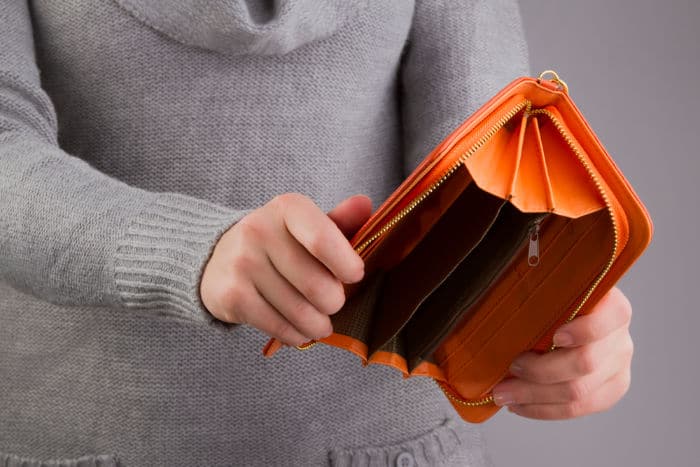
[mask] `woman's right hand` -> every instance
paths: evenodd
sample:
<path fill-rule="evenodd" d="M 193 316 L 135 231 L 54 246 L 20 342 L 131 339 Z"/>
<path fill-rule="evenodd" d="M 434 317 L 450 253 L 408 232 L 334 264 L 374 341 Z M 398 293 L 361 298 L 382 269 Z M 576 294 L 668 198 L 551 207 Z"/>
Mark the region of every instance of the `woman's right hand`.
<path fill-rule="evenodd" d="M 205 267 L 200 284 L 200 295 L 205 306 L 213 316 L 224 322 L 251 325 L 289 345 L 299 345 L 310 340 L 325 337 L 333 333 L 329 316 L 340 310 L 345 302 L 343 283 L 359 282 L 364 274 L 364 264 L 347 239 L 367 220 L 371 211 L 371 202 L 367 196 L 359 195 L 348 198 L 326 215 L 312 200 L 302 194 L 288 193 L 276 197 L 260 208 L 248 214 L 222 235 Z"/>

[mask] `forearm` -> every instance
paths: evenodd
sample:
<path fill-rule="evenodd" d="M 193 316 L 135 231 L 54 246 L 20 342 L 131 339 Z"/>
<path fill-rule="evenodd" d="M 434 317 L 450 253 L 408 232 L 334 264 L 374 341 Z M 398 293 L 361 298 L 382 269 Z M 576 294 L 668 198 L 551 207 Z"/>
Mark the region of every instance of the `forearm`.
<path fill-rule="evenodd" d="M 163 307 L 177 313 L 197 313 L 195 286 L 206 258 L 218 237 L 244 213 L 176 193 L 152 193 L 130 186 L 96 171 L 83 161 L 68 155 L 58 148 L 30 134 L 17 132 L 0 133 L 0 218 L 3 226 L 0 238 L 0 279 L 51 302 L 67 304 L 122 305 L 140 308 Z"/>
<path fill-rule="evenodd" d="M 57 144 L 57 121 L 52 102 L 42 88 L 34 56 L 31 25 L 26 1 L 13 0 L 0 7 L 0 86 L 0 280 L 51 302 L 73 305 L 111 305 L 162 311 L 191 319 L 211 319 L 199 299 L 197 287 L 204 264 L 220 235 L 246 213 L 180 194 L 150 192 L 127 184 L 98 171 L 83 160 L 63 151 Z"/>

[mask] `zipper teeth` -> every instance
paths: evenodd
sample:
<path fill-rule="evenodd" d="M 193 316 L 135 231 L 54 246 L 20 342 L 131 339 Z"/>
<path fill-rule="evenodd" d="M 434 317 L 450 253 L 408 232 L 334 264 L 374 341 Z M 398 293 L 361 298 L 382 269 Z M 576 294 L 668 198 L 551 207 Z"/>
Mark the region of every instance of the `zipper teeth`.
<path fill-rule="evenodd" d="M 442 390 L 448 399 L 455 402 L 460 405 L 468 407 L 477 407 L 481 406 L 488 405 L 494 402 L 493 394 L 482 398 L 483 399 L 468 400 L 458 397 L 454 395 L 452 390 L 443 383 L 439 381 L 436 381 L 438 385 Z"/>
<path fill-rule="evenodd" d="M 444 183 L 462 164 L 485 144 L 510 120 L 520 111 L 525 108 L 528 113 L 531 108 L 531 101 L 525 100 L 512 109 L 496 122 L 497 123 L 471 147 L 459 157 L 459 159 L 449 168 L 445 174 L 399 212 L 383 227 L 377 232 L 356 248 L 357 253 L 360 253 L 375 241 L 390 230 L 402 219 L 414 209 L 434 191 Z M 447 397 L 457 404 L 469 407 L 476 407 L 488 405 L 494 402 L 493 395 L 489 395 L 481 399 L 467 400 L 454 395 L 442 382 L 437 383 Z"/>
<path fill-rule="evenodd" d="M 617 224 L 615 222 L 613 208 L 608 196 L 592 169 L 590 165 L 578 149 L 557 118 L 549 111 L 545 109 L 539 109 L 531 110 L 528 102 L 528 107 L 527 111 L 531 114 L 544 114 L 549 118 L 568 145 L 573 151 L 595 185 L 603 200 L 613 225 L 613 235 L 614 239 L 612 251 L 608 260 L 607 264 L 588 289 L 579 303 L 565 321 L 569 322 L 574 319 L 581 310 L 613 265 L 619 246 L 619 233 Z M 493 396 L 492 394 L 484 398 L 476 400 L 471 400 L 463 399 L 454 395 L 443 383 L 438 382 L 440 387 L 448 398 L 460 405 L 468 407 L 475 407 L 487 405 L 493 403 Z M 549 351 L 555 350 L 555 345 L 551 344 Z"/>
<path fill-rule="evenodd" d="M 531 109 L 531 102 L 527 100 L 519 104 L 506 114 L 483 136 L 452 165 L 444 175 L 399 212 L 383 227 L 376 233 L 355 249 L 359 254 L 375 241 L 390 230 L 402 219 L 414 209 L 436 189 L 444 183 L 457 169 L 461 165 L 487 142 L 512 118 L 524 107 L 527 114 L 544 114 L 550 119 L 560 134 L 577 157 L 596 187 L 603 200 L 613 225 L 613 233 L 614 239 L 613 248 L 607 264 L 588 289 L 579 303 L 567 318 L 567 322 L 573 320 L 581 310 L 613 265 L 619 246 L 619 234 L 611 202 L 601 183 L 596 176 L 588 162 L 578 149 L 557 118 L 549 111 L 545 109 Z M 476 407 L 488 405 L 494 403 L 493 394 L 480 399 L 469 400 L 458 397 L 443 383 L 438 381 L 439 386 L 450 400 L 460 405 L 468 407 Z M 552 344 L 549 351 L 554 350 L 555 346 Z"/>
<path fill-rule="evenodd" d="M 557 118 L 549 111 L 545 109 L 537 109 L 530 112 L 534 114 L 542 114 L 547 115 L 579 160 L 593 181 L 605 204 L 613 226 L 613 236 L 614 238 L 612 251 L 609 259 L 605 267 L 588 289 L 580 303 L 575 308 L 572 313 L 568 316 L 566 321 L 569 322 L 573 320 L 587 302 L 597 287 L 610 270 L 617 255 L 619 244 L 619 233 L 617 224 L 615 221 L 613 207 L 607 194 L 586 159 L 580 152 Z M 555 345 L 551 344 L 550 351 L 555 350 Z"/>
<path fill-rule="evenodd" d="M 460 157 L 448 170 L 445 174 L 399 212 L 384 226 L 377 232 L 356 248 L 357 253 L 361 253 L 365 249 L 371 244 L 394 227 L 397 223 L 414 209 L 436 189 L 444 183 L 457 169 L 461 165 L 472 155 L 479 149 L 516 114 L 525 107 L 529 110 L 531 105 L 530 101 L 526 100 L 515 107 L 500 119 L 477 143 L 464 153 Z"/>

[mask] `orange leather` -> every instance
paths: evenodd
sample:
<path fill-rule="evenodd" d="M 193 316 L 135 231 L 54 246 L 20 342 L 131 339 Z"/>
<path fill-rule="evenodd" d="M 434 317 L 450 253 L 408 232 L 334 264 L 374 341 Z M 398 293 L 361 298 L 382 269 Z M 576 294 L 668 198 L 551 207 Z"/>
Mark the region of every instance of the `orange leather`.
<path fill-rule="evenodd" d="M 619 279 L 649 245 L 653 229 L 649 214 L 565 90 L 552 81 L 523 77 L 513 81 L 449 135 L 423 161 L 350 240 L 366 262 L 366 281 L 383 279 L 371 288 L 363 282 L 346 287 L 347 298 L 378 292 L 370 310 L 346 307 L 333 317 L 336 333 L 318 342 L 352 351 L 365 364 L 384 364 L 400 370 L 405 377 L 424 376 L 435 378 L 465 421 L 482 422 L 499 410 L 493 403 L 479 403 L 507 374 L 514 357 L 527 350 L 549 351 L 554 331 L 574 315 L 584 315 Z M 485 220 L 483 209 L 463 209 L 476 195 L 490 199 L 495 209 L 504 204 L 495 220 Z M 476 235 L 474 242 L 448 242 L 451 231 L 455 236 Z M 539 251 L 539 263 L 533 267 L 528 262 L 534 243 Z M 269 357 L 281 346 L 272 339 L 263 351 Z M 420 294 L 419 301 L 396 285 Z"/>

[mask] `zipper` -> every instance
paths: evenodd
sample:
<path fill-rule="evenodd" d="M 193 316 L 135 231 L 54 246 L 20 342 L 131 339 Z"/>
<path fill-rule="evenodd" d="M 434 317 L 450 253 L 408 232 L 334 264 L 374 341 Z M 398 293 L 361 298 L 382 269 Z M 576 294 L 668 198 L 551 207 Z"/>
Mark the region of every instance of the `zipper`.
<path fill-rule="evenodd" d="M 542 114 L 547 116 L 570 148 L 574 152 L 596 187 L 603 200 L 613 226 L 613 247 L 606 265 L 587 290 L 581 300 L 567 318 L 566 322 L 572 321 L 578 314 L 611 268 L 617 256 L 619 245 L 619 231 L 616 223 L 612 204 L 600 181 L 597 177 L 586 159 L 573 142 L 561 123 L 551 112 L 545 109 L 539 109 L 531 110 L 529 102 L 527 111 L 531 114 Z M 476 407 L 488 405 L 494 402 L 492 394 L 480 399 L 470 400 L 462 398 L 454 394 L 454 390 L 440 380 L 436 382 L 450 400 L 460 405 L 468 407 Z M 534 252 L 537 259 L 536 263 L 539 264 L 539 220 L 533 225 L 528 250 L 528 264 L 532 266 L 531 259 Z M 552 343 L 549 350 L 551 352 L 557 347 Z"/>
<path fill-rule="evenodd" d="M 571 150 L 573 151 L 595 185 L 603 200 L 613 225 L 613 248 L 608 261 L 603 269 L 585 293 L 582 299 L 567 318 L 567 322 L 573 320 L 581 310 L 602 280 L 611 268 L 617 255 L 619 240 L 619 234 L 617 225 L 615 221 L 612 205 L 606 192 L 588 162 L 578 149 L 557 118 L 549 111 L 545 109 L 531 109 L 531 102 L 527 100 L 516 106 L 507 113 L 481 138 L 450 167 L 445 174 L 405 207 L 377 232 L 357 247 L 356 251 L 360 253 L 375 241 L 389 231 L 434 191 L 442 185 L 462 164 L 485 144 L 511 119 L 520 111 L 524 109 L 529 114 L 543 114 L 550 119 Z M 457 396 L 445 383 L 438 381 L 440 387 L 449 399 L 463 406 L 472 407 L 484 406 L 493 403 L 493 396 L 489 395 L 479 399 L 469 400 Z M 540 219 L 531 227 L 528 249 L 528 264 L 533 267 L 539 265 L 539 235 Z M 554 350 L 555 346 L 551 344 L 550 351 Z"/>
<path fill-rule="evenodd" d="M 389 231 L 433 192 L 438 188 L 470 157 L 483 146 L 510 120 L 520 111 L 524 109 L 527 114 L 542 114 L 547 116 L 552 122 L 569 147 L 573 151 L 595 185 L 603 200 L 613 225 L 613 234 L 614 238 L 613 247 L 608 261 L 603 269 L 585 293 L 581 300 L 567 318 L 566 322 L 573 320 L 578 314 L 611 268 L 617 255 L 619 242 L 619 233 L 615 218 L 612 204 L 600 181 L 595 174 L 590 165 L 556 117 L 549 111 L 545 109 L 531 109 L 532 104 L 529 100 L 525 100 L 514 107 L 508 112 L 449 168 L 446 173 L 389 220 L 381 229 L 357 247 L 355 252 L 360 253 L 378 239 Z M 488 405 L 494 402 L 492 393 L 480 399 L 465 399 L 455 394 L 453 390 L 446 383 L 436 380 L 438 385 L 450 400 L 460 405 L 468 407 L 478 407 Z M 539 229 L 542 217 L 531 228 L 528 249 L 528 264 L 533 267 L 539 264 Z M 314 342 L 296 347 L 301 350 L 309 348 L 317 343 Z M 552 344 L 549 350 L 553 351 L 556 347 Z"/>
<path fill-rule="evenodd" d="M 538 218 L 535 222 L 530 228 L 528 238 L 529 236 L 528 255 L 528 265 L 532 267 L 538 266 L 540 257 L 539 254 L 539 235 L 540 225 L 542 218 Z"/>
<path fill-rule="evenodd" d="M 483 136 L 451 166 L 441 178 L 436 181 L 392 218 L 377 232 L 357 247 L 355 252 L 360 253 L 364 250 L 371 244 L 385 234 L 414 209 L 434 191 L 444 183 L 464 162 L 487 142 L 511 119 L 521 110 L 526 107 L 529 112 L 531 102 L 526 100 L 516 106 L 506 114 Z"/>
<path fill-rule="evenodd" d="M 613 247 L 607 263 L 604 268 L 591 285 L 580 302 L 567 318 L 566 322 L 572 321 L 578 314 L 611 268 L 618 254 L 619 244 L 619 230 L 615 218 L 612 204 L 600 181 L 595 174 L 588 162 L 575 145 L 572 139 L 564 129 L 562 124 L 549 110 L 543 109 L 537 109 L 530 112 L 534 114 L 542 114 L 547 116 L 571 149 L 576 155 L 596 187 L 603 200 L 610 218 L 613 228 Z M 549 351 L 554 350 L 556 346 L 552 342 Z"/>

